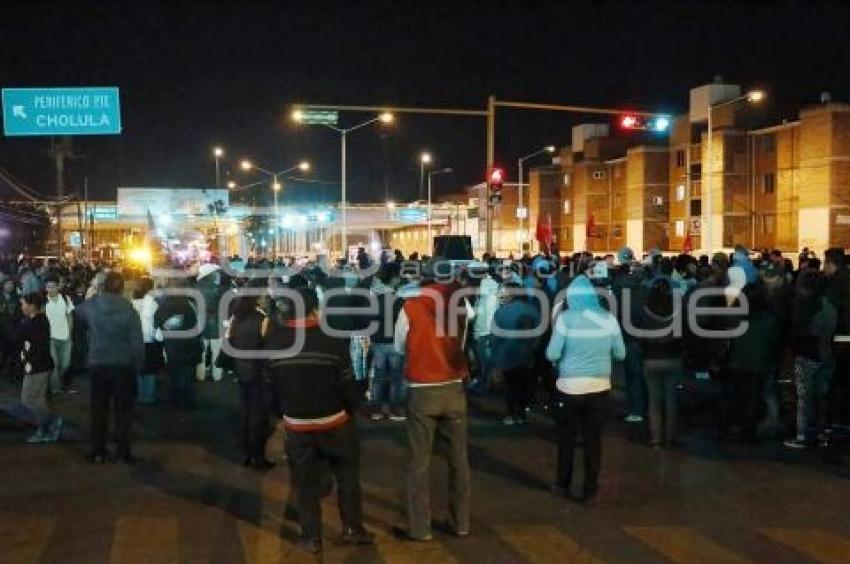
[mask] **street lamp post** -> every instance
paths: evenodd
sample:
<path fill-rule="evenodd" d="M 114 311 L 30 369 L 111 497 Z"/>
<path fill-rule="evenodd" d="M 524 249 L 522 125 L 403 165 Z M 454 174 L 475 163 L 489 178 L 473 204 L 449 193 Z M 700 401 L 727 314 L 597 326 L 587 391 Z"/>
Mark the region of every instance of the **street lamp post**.
<path fill-rule="evenodd" d="M 438 170 L 429 172 L 427 182 L 427 196 L 428 200 L 427 215 L 428 240 L 429 250 L 429 255 L 433 253 L 432 221 L 432 177 L 441 174 L 448 174 L 453 172 L 452 168 L 448 167 Z"/>
<path fill-rule="evenodd" d="M 347 183 L 346 179 L 347 159 L 347 135 L 352 132 L 377 122 L 387 125 L 391 124 L 394 119 L 394 115 L 389 112 L 382 112 L 376 117 L 349 128 L 342 128 L 326 123 L 321 124 L 340 134 L 341 138 L 341 201 L 340 206 L 342 223 L 341 232 L 341 250 L 343 257 L 347 257 Z M 304 116 L 302 111 L 297 109 L 292 112 L 292 119 L 296 122 L 301 124 L 304 120 Z"/>
<path fill-rule="evenodd" d="M 712 191 L 713 159 L 713 128 L 712 115 L 714 110 L 746 100 L 752 103 L 757 103 L 765 99 L 765 93 L 760 90 L 752 90 L 742 95 L 727 101 L 716 104 L 709 103 L 707 110 L 707 126 L 706 163 L 704 163 L 705 185 L 701 190 L 704 195 L 702 199 L 704 206 L 702 212 L 704 224 L 702 234 L 702 246 L 710 256 L 713 249 L 713 195 Z M 724 227 L 721 222 L 721 230 Z"/>
<path fill-rule="evenodd" d="M 279 178 L 297 169 L 303 172 L 309 171 L 310 165 L 308 161 L 302 161 L 295 165 L 281 171 L 275 172 L 258 166 L 249 160 L 243 160 L 240 164 L 241 168 L 246 171 L 256 170 L 272 179 L 271 187 L 273 192 L 274 218 L 273 225 L 274 225 L 272 249 L 275 256 L 278 250 L 280 213 L 278 202 L 278 194 L 282 188 Z"/>
<path fill-rule="evenodd" d="M 215 161 L 215 176 L 216 188 L 220 188 L 221 184 L 220 185 L 221 176 L 220 172 L 221 168 L 221 160 L 224 156 L 224 152 L 223 147 L 217 146 L 213 148 L 213 154 Z"/>
<path fill-rule="evenodd" d="M 523 209 L 524 196 L 523 171 L 524 162 L 528 160 L 544 153 L 554 154 L 557 147 L 550 145 L 518 159 L 518 194 L 517 215 L 519 222 L 520 246 L 520 253 L 522 253 L 522 247 L 527 238 L 523 234 L 523 223 L 524 217 L 520 210 Z M 528 213 L 526 208 L 525 214 Z"/>
<path fill-rule="evenodd" d="M 426 165 L 430 165 L 433 159 L 431 154 L 428 152 L 422 152 L 419 159 L 420 163 L 419 191 L 419 195 L 418 199 L 422 199 L 424 195 L 423 193 L 425 186 L 425 169 Z"/>

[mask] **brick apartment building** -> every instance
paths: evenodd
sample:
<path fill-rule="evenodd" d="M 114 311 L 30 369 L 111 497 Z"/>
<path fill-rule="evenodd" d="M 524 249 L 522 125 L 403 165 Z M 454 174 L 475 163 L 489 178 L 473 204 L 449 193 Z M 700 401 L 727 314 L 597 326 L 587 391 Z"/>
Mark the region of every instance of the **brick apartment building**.
<path fill-rule="evenodd" d="M 559 249 L 565 252 L 585 249 L 596 252 L 614 251 L 626 244 L 641 253 L 653 248 L 681 252 L 689 236 L 693 250 L 701 250 L 708 220 L 712 224 L 712 248 L 730 248 L 739 243 L 754 248 L 769 247 L 791 252 L 806 246 L 819 252 L 830 246 L 850 247 L 850 105 L 823 99 L 822 103 L 801 108 L 798 120 L 752 126 L 760 114 L 746 100 L 739 86 L 716 83 L 691 89 L 689 113 L 672 118 L 669 134 L 635 143 L 627 131 L 613 134 L 607 124 L 590 124 L 574 127 L 572 146 L 562 148 L 551 164 L 530 170 L 527 194 L 528 219 L 524 234 L 517 229 L 515 189 L 505 189 L 506 200 L 494 210 L 494 247 L 498 252 L 518 251 L 522 239 L 533 242 L 538 220 L 549 215 Z M 706 165 L 709 158 L 707 118 L 709 103 L 712 107 L 711 165 Z M 710 183 L 712 192 L 709 216 L 705 186 Z"/>

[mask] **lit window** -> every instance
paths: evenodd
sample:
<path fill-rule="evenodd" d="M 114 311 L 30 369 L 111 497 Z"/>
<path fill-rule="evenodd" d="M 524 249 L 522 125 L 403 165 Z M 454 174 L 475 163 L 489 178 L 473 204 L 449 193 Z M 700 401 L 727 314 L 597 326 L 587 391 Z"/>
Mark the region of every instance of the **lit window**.
<path fill-rule="evenodd" d="M 684 220 L 677 220 L 675 223 L 675 235 L 678 237 L 683 237 L 685 234 L 685 224 Z"/>
<path fill-rule="evenodd" d="M 685 198 L 685 186 L 680 184 L 676 188 L 676 200 L 679 201 L 683 201 Z"/>
<path fill-rule="evenodd" d="M 563 179 L 563 185 L 566 186 L 570 186 L 571 176 L 569 173 L 565 173 Z"/>
<path fill-rule="evenodd" d="M 563 213 L 566 214 L 570 214 L 571 212 L 571 203 L 569 199 L 565 199 L 563 202 Z"/>

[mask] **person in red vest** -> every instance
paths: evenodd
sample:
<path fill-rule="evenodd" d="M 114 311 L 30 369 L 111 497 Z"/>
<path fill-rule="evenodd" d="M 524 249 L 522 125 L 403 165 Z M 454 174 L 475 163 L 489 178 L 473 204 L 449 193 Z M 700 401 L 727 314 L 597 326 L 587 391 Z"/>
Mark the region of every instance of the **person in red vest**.
<path fill-rule="evenodd" d="M 453 302 L 452 295 L 458 288 L 451 276 L 451 264 L 436 257 L 421 266 L 422 289 L 420 294 L 405 301 L 395 326 L 394 344 L 396 351 L 406 356 L 406 378 L 409 385 L 406 428 L 410 451 L 410 459 L 407 477 L 407 528 L 396 527 L 396 534 L 409 541 L 431 541 L 430 460 L 435 433 L 439 432 L 448 444 L 449 491 L 448 497 L 451 522 L 447 524 L 452 533 L 461 537 L 469 534 L 470 514 L 470 476 L 467 448 L 467 407 L 463 384 L 468 375 L 467 361 L 462 349 L 462 339 L 466 312 L 461 300 Z"/>

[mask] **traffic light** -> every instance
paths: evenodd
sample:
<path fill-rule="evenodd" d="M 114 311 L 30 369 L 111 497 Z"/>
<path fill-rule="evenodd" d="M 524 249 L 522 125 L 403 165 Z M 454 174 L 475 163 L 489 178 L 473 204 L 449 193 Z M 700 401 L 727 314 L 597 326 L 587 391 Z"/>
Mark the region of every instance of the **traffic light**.
<path fill-rule="evenodd" d="M 662 115 L 649 116 L 630 114 L 626 114 L 620 117 L 620 125 L 623 129 L 636 130 L 645 130 L 657 132 L 665 132 L 669 129 L 670 123 L 670 118 Z"/>
<path fill-rule="evenodd" d="M 500 168 L 492 168 L 489 172 L 488 176 L 489 198 L 489 204 L 492 206 L 500 204 L 502 200 L 502 195 L 501 193 L 503 185 L 504 175 L 504 171 Z"/>

